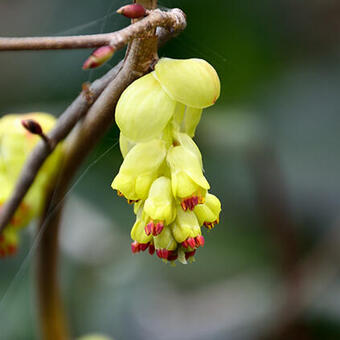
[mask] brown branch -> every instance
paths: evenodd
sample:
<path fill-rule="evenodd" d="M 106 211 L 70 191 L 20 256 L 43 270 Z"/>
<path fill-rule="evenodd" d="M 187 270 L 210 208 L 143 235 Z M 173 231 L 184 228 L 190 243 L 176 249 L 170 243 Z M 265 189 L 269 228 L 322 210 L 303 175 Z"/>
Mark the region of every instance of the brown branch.
<path fill-rule="evenodd" d="M 131 41 L 136 38 L 143 38 L 147 36 L 147 32 L 149 32 L 157 27 L 162 27 L 170 29 L 181 30 L 185 29 L 185 18 L 183 12 L 179 9 L 172 9 L 167 12 L 157 9 L 150 12 L 148 16 L 140 20 L 121 30 L 111 33 L 88 35 L 79 36 L 51 37 L 42 37 L 8 38 L 6 37 L 0 38 L 0 51 L 27 50 L 67 49 L 93 48 L 108 45 L 112 46 L 114 50 L 118 50 L 122 48 Z"/>
<path fill-rule="evenodd" d="M 54 185 L 47 190 L 46 203 L 43 214 L 39 224 L 38 233 L 42 233 L 37 250 L 37 261 L 36 266 L 39 319 L 41 338 L 45 340 L 67 340 L 69 332 L 66 318 L 63 306 L 59 287 L 58 272 L 58 248 L 59 220 L 56 219 L 48 220 L 50 214 L 51 204 L 54 194 Z M 47 222 L 49 222 L 48 228 L 45 227 Z"/>
<path fill-rule="evenodd" d="M 33 151 L 26 162 L 22 170 L 11 197 L 4 204 L 0 212 L 0 233 L 10 221 L 15 212 L 29 188 L 32 184 L 39 170 L 49 155 L 54 149 L 58 143 L 66 137 L 76 124 L 86 113 L 93 101 L 95 101 L 104 89 L 115 77 L 121 68 L 122 62 L 100 79 L 95 81 L 86 91 L 78 96 L 75 100 L 61 116 L 53 130 L 47 135 L 50 141 L 50 148 L 44 143 L 39 143 Z M 178 9 L 166 12 L 167 18 L 170 13 L 176 12 L 175 17 L 176 24 L 170 34 L 173 35 L 185 28 L 186 23 L 184 13 Z M 165 34 L 164 30 L 160 30 L 159 45 L 168 39 L 169 33 Z M 91 101 L 88 100 L 88 93 L 91 93 Z M 144 22 L 143 18 L 140 22 Z"/>
<path fill-rule="evenodd" d="M 64 316 L 57 277 L 58 234 L 63 208 L 65 195 L 70 183 L 78 168 L 94 146 L 112 124 L 115 106 L 121 94 L 128 85 L 140 75 L 146 73 L 157 54 L 157 37 L 150 31 L 150 36 L 144 40 L 138 39 L 133 41 L 127 53 L 123 66 L 114 79 L 106 88 L 95 102 L 79 125 L 67 139 L 64 144 L 64 159 L 58 175 L 59 180 L 54 183 L 53 194 L 50 198 L 48 207 L 45 211 L 40 228 L 43 234 L 38 255 L 38 273 L 40 308 L 40 316 L 43 339 L 48 340 L 66 340 L 70 338 Z"/>

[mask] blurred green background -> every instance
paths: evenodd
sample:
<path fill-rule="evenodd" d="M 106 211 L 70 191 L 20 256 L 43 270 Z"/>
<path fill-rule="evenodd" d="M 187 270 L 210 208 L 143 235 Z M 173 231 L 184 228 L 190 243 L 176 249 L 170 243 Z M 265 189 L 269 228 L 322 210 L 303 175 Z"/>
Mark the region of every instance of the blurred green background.
<path fill-rule="evenodd" d="M 130 207 L 110 189 L 110 185 L 121 164 L 117 128 L 113 126 L 82 168 L 70 191 L 61 236 L 61 282 L 73 336 L 94 332 L 106 333 L 115 339 L 199 340 L 208 339 L 340 339 L 339 225 L 340 217 L 339 97 L 340 93 L 340 2 L 336 0 L 278 0 L 274 1 L 230 0 L 165 0 L 158 3 L 164 7 L 180 7 L 187 13 L 188 29 L 160 50 L 159 55 L 180 58 L 198 57 L 206 59 L 215 67 L 221 78 L 222 94 L 215 106 L 205 111 L 195 139 L 202 152 L 206 174 L 214 193 L 221 199 L 223 210 L 220 223 L 212 232 L 206 233 L 206 246 L 197 253 L 195 264 L 172 267 L 147 254 L 131 255 L 129 236 L 134 217 Z M 91 51 L 4 52 L 0 54 L 0 114 L 47 110 L 58 117 L 81 90 L 81 83 L 96 79 L 122 58 L 123 51 L 116 54 L 110 63 L 95 71 L 83 72 L 80 67 Z M 126 2 L 107 0 L 88 1 L 44 0 L 0 0 L 0 36 L 63 35 L 109 32 L 126 26 L 129 22 L 114 12 Z M 38 339 L 34 278 L 34 258 L 37 241 L 33 225 L 23 234 L 19 254 L 0 263 L 0 339 Z"/>

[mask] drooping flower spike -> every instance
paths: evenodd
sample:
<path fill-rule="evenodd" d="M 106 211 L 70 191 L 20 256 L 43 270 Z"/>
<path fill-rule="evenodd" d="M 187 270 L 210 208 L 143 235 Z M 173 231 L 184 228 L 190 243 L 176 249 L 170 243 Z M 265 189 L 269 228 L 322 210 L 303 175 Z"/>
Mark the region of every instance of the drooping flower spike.
<path fill-rule="evenodd" d="M 161 260 L 172 262 L 177 260 L 183 263 L 193 262 L 196 251 L 206 243 L 201 230 L 202 225 L 210 229 L 219 221 L 221 205 L 216 197 L 208 193 L 210 186 L 203 173 L 202 157 L 199 149 L 192 139 L 202 114 L 203 109 L 214 104 L 220 94 L 220 83 L 216 72 L 210 64 L 200 59 L 179 60 L 163 58 L 156 65 L 154 71 L 131 84 L 123 93 L 117 105 L 115 116 L 120 132 L 120 147 L 124 160 L 119 172 L 113 181 L 112 186 L 120 196 L 125 196 L 129 203 L 135 203 L 134 209 L 136 221 L 131 231 L 132 244 L 131 249 L 133 253 L 148 251 L 151 255 L 155 253 Z"/>

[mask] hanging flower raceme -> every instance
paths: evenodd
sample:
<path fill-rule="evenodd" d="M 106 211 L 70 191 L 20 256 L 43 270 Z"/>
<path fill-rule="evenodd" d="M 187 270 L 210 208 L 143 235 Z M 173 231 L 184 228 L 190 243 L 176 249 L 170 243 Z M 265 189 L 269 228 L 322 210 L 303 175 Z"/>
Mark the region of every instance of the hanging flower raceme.
<path fill-rule="evenodd" d="M 20 172 L 29 154 L 40 139 L 40 137 L 28 131 L 24 126 L 23 122 L 35 122 L 41 131 L 47 132 L 55 125 L 55 118 L 49 114 L 43 113 L 32 113 L 28 114 L 20 115 L 13 114 L 3 116 L 0 120 L 0 208 L 8 199 L 11 195 Z M 61 148 L 59 145 L 46 161 L 39 172 L 33 184 L 30 188 L 14 215 L 11 221 L 0 235 L 0 257 L 12 254 L 16 252 L 18 241 L 18 231 L 29 224 L 32 219 L 40 214 L 43 207 L 44 199 L 44 194 L 50 180 L 54 175 L 61 157 Z"/>
<path fill-rule="evenodd" d="M 134 211 L 136 215 L 136 221 L 131 232 L 132 243 L 131 248 L 133 253 L 149 250 L 150 255 L 156 253 L 159 258 L 172 262 L 177 259 L 183 263 L 193 260 L 197 249 L 204 246 L 205 241 L 200 229 L 203 225 L 210 229 L 218 222 L 221 205 L 218 199 L 209 193 L 210 186 L 203 173 L 202 157 L 199 149 L 192 139 L 202 114 L 203 109 L 214 104 L 220 95 L 220 83 L 217 73 L 210 64 L 200 59 L 179 60 L 163 58 L 156 65 L 154 71 L 135 81 L 124 91 L 117 104 L 115 116 L 117 124 L 121 131 L 120 138 L 120 147 L 124 160 L 119 172 L 113 181 L 112 188 L 117 190 L 119 196 L 123 196 L 131 203 L 135 203 Z"/>

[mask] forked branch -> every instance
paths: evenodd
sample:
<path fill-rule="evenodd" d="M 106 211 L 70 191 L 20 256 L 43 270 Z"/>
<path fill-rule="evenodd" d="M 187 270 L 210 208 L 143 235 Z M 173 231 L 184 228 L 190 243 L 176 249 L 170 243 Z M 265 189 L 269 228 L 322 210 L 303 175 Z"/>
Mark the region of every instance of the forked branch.
<path fill-rule="evenodd" d="M 39 170 L 51 152 L 53 151 L 57 144 L 67 136 L 76 124 L 87 112 L 93 103 L 108 85 L 116 76 L 122 66 L 122 62 L 100 79 L 96 81 L 84 92 L 78 96 L 75 100 L 60 117 L 56 125 L 48 135 L 50 141 L 51 147 L 47 147 L 46 143 L 39 143 L 33 151 L 26 162 L 22 170 L 11 197 L 4 203 L 0 212 L 0 233 L 10 221 L 15 212 L 34 180 Z M 174 35 L 184 29 L 186 25 L 186 21 L 184 13 L 179 9 L 173 9 L 167 12 L 163 12 L 159 10 L 155 10 L 147 17 L 137 22 L 118 32 L 107 34 L 112 38 L 117 33 L 116 37 L 118 44 L 127 43 L 137 37 L 145 37 L 158 27 L 170 29 L 170 35 Z M 159 41 L 167 40 L 169 34 L 165 34 L 165 30 L 160 30 L 160 34 Z M 0 38 L 0 50 L 7 50 L 2 45 L 3 41 L 9 38 Z M 91 93 L 91 101 L 88 100 L 86 93 Z M 13 46 L 16 38 L 11 38 Z M 41 41 L 46 38 L 36 38 Z M 16 45 L 24 48 L 23 44 Z M 30 40 L 35 38 L 26 38 Z"/>
<path fill-rule="evenodd" d="M 63 49 L 70 49 L 93 48 L 108 45 L 112 47 L 115 51 L 122 48 L 131 41 L 136 38 L 145 38 L 149 32 L 157 27 L 162 27 L 171 30 L 179 31 L 184 29 L 186 24 L 184 13 L 179 9 L 175 8 L 166 12 L 158 9 L 149 12 L 148 16 L 133 24 L 125 28 L 115 32 L 110 33 L 76 36 L 46 37 L 36 37 L 14 38 L 0 37 L 0 51 L 27 50 L 40 50 Z"/>

